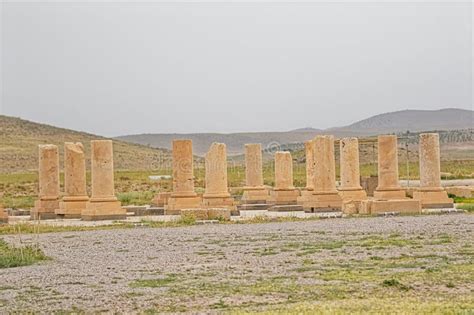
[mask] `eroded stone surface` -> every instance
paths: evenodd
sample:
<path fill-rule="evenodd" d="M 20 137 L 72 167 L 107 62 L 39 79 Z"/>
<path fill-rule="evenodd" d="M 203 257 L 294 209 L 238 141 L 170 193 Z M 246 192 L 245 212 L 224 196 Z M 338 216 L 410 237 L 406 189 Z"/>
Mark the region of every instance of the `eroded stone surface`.
<path fill-rule="evenodd" d="M 59 195 L 60 191 L 59 180 L 59 156 L 58 147 L 55 145 L 39 145 L 39 198 L 35 203 L 35 207 L 31 213 L 32 219 L 44 219 L 55 218 L 55 212 L 59 207 Z"/>
<path fill-rule="evenodd" d="M 362 188 L 360 184 L 359 150 L 358 139 L 356 138 L 344 138 L 340 140 L 340 157 L 341 185 L 338 189 L 343 200 L 362 200 L 367 198 L 366 193 Z"/>
<path fill-rule="evenodd" d="M 115 196 L 114 181 L 113 144 L 111 140 L 93 140 L 91 143 L 91 166 L 92 194 L 90 200 L 86 205 L 86 209 L 82 213 L 82 219 L 86 220 L 124 219 L 126 216 L 126 210 L 122 208 L 120 203 Z"/>
<path fill-rule="evenodd" d="M 398 158 L 397 149 L 397 135 L 380 135 L 378 138 L 378 186 L 373 196 L 377 199 L 389 200 L 390 199 L 402 199 L 406 197 L 405 192 L 399 184 Z"/>
<path fill-rule="evenodd" d="M 246 185 L 244 188 L 244 193 L 242 198 L 242 202 L 245 203 L 256 201 L 262 203 L 266 203 L 268 198 L 268 192 L 263 183 L 262 159 L 261 144 L 245 144 L 245 154 L 246 176 Z"/>
<path fill-rule="evenodd" d="M 80 218 L 82 213 L 86 209 L 86 204 L 89 199 L 87 195 L 86 182 L 86 171 L 84 147 L 81 143 L 74 143 L 66 142 L 64 148 L 64 172 L 65 194 L 60 204 L 60 208 L 55 211 L 57 215 L 67 218 Z"/>

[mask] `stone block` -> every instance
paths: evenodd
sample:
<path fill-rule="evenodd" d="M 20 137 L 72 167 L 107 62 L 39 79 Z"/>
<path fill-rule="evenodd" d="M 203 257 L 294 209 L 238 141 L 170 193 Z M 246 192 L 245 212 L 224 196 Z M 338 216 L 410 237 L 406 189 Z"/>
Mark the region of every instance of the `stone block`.
<path fill-rule="evenodd" d="M 162 193 L 158 193 L 152 201 L 152 204 L 155 206 L 159 207 L 163 207 L 167 204 L 170 197 L 172 193 L 170 192 L 160 192 Z"/>
<path fill-rule="evenodd" d="M 209 218 L 207 209 L 181 209 L 180 212 L 181 216 L 184 217 L 191 217 L 195 219 L 196 220 L 208 220 Z"/>
<path fill-rule="evenodd" d="M 81 216 L 83 221 L 108 220 L 122 220 L 126 219 L 126 210 L 121 207 L 120 201 L 97 201 L 91 200 L 87 203 L 86 210 L 83 211 Z"/>
<path fill-rule="evenodd" d="M 377 214 L 389 212 L 393 212 L 403 214 L 421 214 L 421 204 L 419 200 L 407 199 L 401 199 L 399 200 L 373 200 L 371 204 L 370 210 L 371 214 Z"/>
<path fill-rule="evenodd" d="M 271 190 L 270 193 L 267 203 L 273 205 L 293 205 L 297 203 L 297 200 L 300 195 L 299 191 L 297 190 L 293 189 L 291 190 Z"/>
<path fill-rule="evenodd" d="M 342 207 L 342 200 L 338 193 L 334 193 L 318 194 L 313 194 L 307 197 L 309 198 L 302 204 L 304 211 L 309 212 L 322 212 L 341 211 Z"/>
<path fill-rule="evenodd" d="M 451 187 L 445 187 L 445 191 L 449 194 L 454 195 L 458 197 L 467 198 L 472 198 L 473 196 L 474 186 L 455 186 Z"/>
<path fill-rule="evenodd" d="M 42 199 L 35 201 L 35 205 L 34 209 L 31 210 L 30 215 L 32 220 L 33 220 L 56 219 L 56 215 L 55 211 L 59 208 L 59 199 L 49 200 L 40 200 Z"/>
<path fill-rule="evenodd" d="M 268 207 L 268 211 L 275 212 L 289 212 L 300 211 L 304 211 L 303 206 L 294 204 L 295 205 L 274 205 L 269 208 Z"/>
<path fill-rule="evenodd" d="M 413 199 L 420 200 L 422 208 L 426 209 L 445 208 L 453 208 L 454 204 L 453 199 L 449 198 L 446 191 L 443 190 L 439 191 L 415 191 L 413 194 Z"/>

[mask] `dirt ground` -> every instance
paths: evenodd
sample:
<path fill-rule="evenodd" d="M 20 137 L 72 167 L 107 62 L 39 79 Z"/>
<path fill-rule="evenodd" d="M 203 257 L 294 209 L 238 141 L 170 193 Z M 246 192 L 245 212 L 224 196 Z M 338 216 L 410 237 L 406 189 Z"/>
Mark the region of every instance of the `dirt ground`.
<path fill-rule="evenodd" d="M 142 228 L 55 233 L 22 236 L 22 242 L 37 241 L 51 260 L 32 266 L 0 269 L 0 313 L 18 312 L 69 313 L 93 312 L 136 313 L 186 312 L 191 313 L 266 313 L 328 313 L 341 312 L 364 313 L 413 313 L 474 312 L 474 215 L 466 214 L 334 219 L 258 224 L 218 224 L 171 228 Z M 18 245 L 18 236 L 3 236 L 6 241 Z"/>

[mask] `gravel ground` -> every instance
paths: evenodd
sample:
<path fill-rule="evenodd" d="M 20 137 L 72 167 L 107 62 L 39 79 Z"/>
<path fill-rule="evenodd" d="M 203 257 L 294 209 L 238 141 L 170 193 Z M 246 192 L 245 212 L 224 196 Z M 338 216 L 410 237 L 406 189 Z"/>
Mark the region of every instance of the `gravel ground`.
<path fill-rule="evenodd" d="M 437 259 L 427 260 L 434 253 L 440 257 L 449 257 L 451 263 L 464 264 L 472 263 L 471 245 L 474 239 L 474 216 L 466 214 L 444 215 L 334 219 L 293 222 L 254 224 L 218 224 L 171 228 L 143 228 L 40 234 L 38 240 L 41 247 L 52 260 L 32 266 L 4 269 L 0 269 L 0 313 L 31 311 L 35 312 L 72 311 L 132 313 L 153 309 L 158 311 L 217 312 L 230 307 L 246 307 L 264 309 L 269 305 L 286 301 L 292 293 L 288 281 L 299 286 L 307 285 L 320 289 L 329 276 L 338 271 L 335 267 L 350 263 L 374 261 L 417 254 L 426 266 L 441 264 Z M 472 286 L 461 281 L 454 287 L 438 287 L 420 281 L 417 286 L 458 296 L 473 294 Z M 18 244 L 18 236 L 3 236 L 9 243 Z M 23 235 L 23 241 L 34 242 L 35 235 Z M 362 285 L 370 291 L 374 283 L 366 280 Z M 319 278 L 313 275 L 319 270 L 330 272 Z M 418 259 L 410 271 L 419 269 Z M 265 281 L 276 281 L 266 289 Z M 459 254 L 468 247 L 468 254 Z M 246 289 L 240 292 L 238 286 Z M 299 287 L 292 288 L 298 293 Z"/>

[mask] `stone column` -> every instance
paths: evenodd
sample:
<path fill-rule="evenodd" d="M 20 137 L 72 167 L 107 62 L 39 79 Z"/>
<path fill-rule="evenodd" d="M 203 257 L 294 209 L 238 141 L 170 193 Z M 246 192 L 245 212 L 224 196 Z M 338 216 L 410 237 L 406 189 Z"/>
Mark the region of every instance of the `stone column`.
<path fill-rule="evenodd" d="M 262 156 L 261 148 L 261 144 L 245 144 L 245 152 L 246 174 L 246 187 L 253 188 L 262 188 L 263 186 Z"/>
<path fill-rule="evenodd" d="M 242 199 L 243 203 L 256 203 L 265 204 L 268 198 L 268 192 L 264 185 L 263 179 L 262 160 L 262 153 L 260 144 L 246 144 L 245 147 L 246 185 L 244 188 L 244 193 Z"/>
<path fill-rule="evenodd" d="M 342 138 L 340 141 L 340 169 L 341 183 L 339 190 L 341 197 L 345 200 L 363 200 L 367 198 L 366 192 L 362 188 L 360 184 L 360 176 L 359 153 L 359 146 L 357 138 Z"/>
<path fill-rule="evenodd" d="M 194 187 L 193 162 L 192 140 L 173 140 L 172 147 L 173 186 L 173 192 L 168 200 L 168 204 L 165 207 L 165 214 L 170 215 L 176 215 L 180 214 L 182 209 L 190 209 L 199 208 L 201 205 L 201 198 L 196 193 Z"/>
<path fill-rule="evenodd" d="M 299 191 L 294 188 L 293 181 L 293 160 L 290 152 L 275 152 L 275 187 L 270 193 L 269 203 L 274 205 L 268 211 L 292 211 L 303 210 L 301 206 L 296 205 L 299 195 Z"/>
<path fill-rule="evenodd" d="M 51 219 L 56 217 L 55 211 L 59 208 L 59 192 L 60 188 L 59 179 L 59 158 L 58 147 L 55 145 L 39 145 L 39 198 L 35 203 L 35 207 L 31 214 L 32 219 Z"/>
<path fill-rule="evenodd" d="M 292 157 L 290 152 L 282 152 L 280 151 L 275 153 L 275 190 L 294 190 L 295 188 L 293 185 L 293 164 Z"/>
<path fill-rule="evenodd" d="M 314 151 L 314 142 L 311 140 L 305 142 L 305 146 L 306 168 L 306 190 L 310 191 L 313 190 L 314 184 L 314 155 L 313 157 Z"/>
<path fill-rule="evenodd" d="M 222 143 L 213 143 L 210 148 L 205 157 L 205 180 L 206 186 L 205 190 L 204 197 L 229 197 L 230 195 L 228 190 L 227 175 L 227 164 L 226 145 Z"/>
<path fill-rule="evenodd" d="M 419 191 L 414 192 L 414 199 L 420 200 L 423 208 L 453 208 L 453 200 L 449 198 L 441 184 L 440 169 L 440 156 L 439 135 L 436 133 L 426 133 L 420 134 L 419 145 L 420 184 Z"/>
<path fill-rule="evenodd" d="M 80 218 L 82 213 L 86 208 L 86 204 L 89 199 L 87 195 L 86 184 L 86 169 L 84 149 L 82 143 L 76 143 L 66 142 L 64 148 L 64 172 L 65 194 L 60 204 L 60 208 L 56 211 L 56 215 L 66 218 Z"/>
<path fill-rule="evenodd" d="M 377 199 L 401 199 L 406 198 L 405 190 L 401 187 L 399 183 L 398 160 L 397 135 L 380 135 L 378 138 L 378 186 L 373 196 Z"/>
<path fill-rule="evenodd" d="M 334 138 L 332 135 L 327 135 L 323 136 L 316 136 L 314 140 L 314 176 L 313 183 L 314 189 L 311 196 L 310 195 L 303 203 L 304 210 L 308 212 L 335 211 L 340 211 L 342 204 L 342 200 L 336 188 L 335 169 Z"/>
<path fill-rule="evenodd" d="M 315 150 L 314 152 L 315 158 L 314 177 L 313 182 L 314 190 L 313 194 L 322 193 L 326 194 L 329 193 L 337 193 L 335 180 L 335 165 L 334 142 L 334 136 L 317 136 L 314 141 Z"/>
<path fill-rule="evenodd" d="M 126 218 L 126 210 L 122 208 L 120 203 L 115 196 L 114 181 L 113 145 L 112 140 L 93 140 L 91 143 L 91 170 L 92 194 L 89 202 L 87 203 L 86 208 L 82 213 L 82 220 L 113 220 Z"/>
<path fill-rule="evenodd" d="M 226 145 L 223 143 L 213 143 L 210 148 L 205 157 L 205 184 L 206 182 L 205 192 L 203 196 L 203 207 L 208 208 L 224 208 L 236 214 L 236 209 L 234 200 L 230 195 L 228 187 L 227 168 L 227 162 Z"/>

